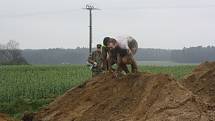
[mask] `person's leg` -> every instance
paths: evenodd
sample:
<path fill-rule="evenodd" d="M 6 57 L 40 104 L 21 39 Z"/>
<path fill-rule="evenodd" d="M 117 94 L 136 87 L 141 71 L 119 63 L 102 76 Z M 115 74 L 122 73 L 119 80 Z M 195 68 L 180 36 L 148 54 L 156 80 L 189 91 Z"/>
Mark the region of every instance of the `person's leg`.
<path fill-rule="evenodd" d="M 129 73 L 129 72 L 128 68 L 126 64 L 122 64 L 121 67 L 122 65 L 122 69 L 125 73 Z"/>
<path fill-rule="evenodd" d="M 96 72 L 92 71 L 92 77 L 95 77 L 96 76 Z"/>
<path fill-rule="evenodd" d="M 115 70 L 112 66 L 115 64 L 117 64 L 117 59 L 116 52 L 114 51 L 109 51 L 108 62 L 108 70 L 111 71 L 115 71 Z"/>
<path fill-rule="evenodd" d="M 115 71 L 120 72 L 122 71 L 122 59 L 119 53 L 117 53 L 117 70 Z"/>
<path fill-rule="evenodd" d="M 104 71 L 108 70 L 108 64 L 107 57 L 108 49 L 106 47 L 102 47 L 102 57 L 103 63 L 102 64 L 102 68 Z"/>
<path fill-rule="evenodd" d="M 133 73 L 137 72 L 137 64 L 133 56 L 136 54 L 138 48 L 138 44 L 136 40 L 135 39 L 131 37 L 130 39 L 129 37 L 128 45 L 131 51 L 132 51 L 132 55 L 129 55 L 129 59 L 131 66 L 132 70 L 132 74 Z"/>
<path fill-rule="evenodd" d="M 129 73 L 129 68 L 128 70 L 127 64 L 131 64 L 129 62 L 129 56 L 127 55 L 123 57 L 122 57 L 121 61 L 122 65 L 121 64 L 123 71 L 126 71 L 124 72 Z"/>
<path fill-rule="evenodd" d="M 119 72 L 119 73 L 123 71 L 126 73 L 129 73 L 129 70 L 127 66 L 127 62 L 122 61 L 125 59 L 127 59 L 127 56 L 122 57 L 119 53 L 117 56 L 117 72 Z"/>
<path fill-rule="evenodd" d="M 132 73 L 136 73 L 138 69 L 137 66 L 137 64 L 134 58 L 133 57 L 132 55 L 130 58 L 131 65 Z"/>
<path fill-rule="evenodd" d="M 102 73 L 102 69 L 96 69 L 92 71 L 92 77 L 94 77 L 101 74 Z"/>

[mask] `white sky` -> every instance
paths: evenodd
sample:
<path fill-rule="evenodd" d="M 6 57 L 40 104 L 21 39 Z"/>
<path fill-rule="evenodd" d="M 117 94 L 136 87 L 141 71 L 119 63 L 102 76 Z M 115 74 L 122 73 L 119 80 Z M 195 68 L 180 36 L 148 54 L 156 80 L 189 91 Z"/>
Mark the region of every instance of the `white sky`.
<path fill-rule="evenodd" d="M 41 48 L 76 48 L 77 46 L 84 47 L 88 47 L 88 11 L 82 9 L 86 3 L 92 3 L 101 9 L 100 11 L 94 11 L 93 16 L 93 46 L 101 42 L 105 36 L 109 36 L 130 35 L 137 39 L 140 47 L 145 48 L 157 48 L 176 49 L 186 47 L 203 45 L 201 46 L 214 45 L 215 47 L 215 0 L 93 0 L 89 1 L 83 0 L 0 0 L 0 43 L 5 43 L 9 40 L 15 40 L 19 42 L 22 49 L 30 48 L 34 49 Z"/>

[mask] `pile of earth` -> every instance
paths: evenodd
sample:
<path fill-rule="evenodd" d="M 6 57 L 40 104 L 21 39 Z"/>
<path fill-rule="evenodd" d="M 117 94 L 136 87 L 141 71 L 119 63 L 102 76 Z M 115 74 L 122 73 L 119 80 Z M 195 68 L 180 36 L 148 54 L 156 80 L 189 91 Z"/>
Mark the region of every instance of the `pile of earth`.
<path fill-rule="evenodd" d="M 84 84 L 74 88 L 68 91 L 63 95 L 59 97 L 53 102 L 45 108 L 42 109 L 33 116 L 33 121 L 215 121 L 215 109 L 213 105 L 215 92 L 213 93 L 215 87 L 214 84 L 215 63 L 211 63 L 207 62 L 207 63 L 202 64 L 195 69 L 191 75 L 189 75 L 184 79 L 180 81 L 177 81 L 169 76 L 162 74 L 141 73 L 122 76 L 114 79 L 111 74 L 105 74 L 89 80 Z"/>
<path fill-rule="evenodd" d="M 199 102 L 192 93 L 179 84 L 178 85 L 177 81 L 171 78 L 167 75 L 160 74 L 140 73 L 133 75 L 128 75 L 121 78 L 114 79 L 111 75 L 104 75 L 94 78 L 90 80 L 85 84 L 70 90 L 62 96 L 57 99 L 47 107 L 38 112 L 34 117 L 34 121 L 204 121 L 209 120 L 207 115 Z"/>
<path fill-rule="evenodd" d="M 215 104 L 215 62 L 206 62 L 200 65 L 195 69 L 193 71 L 190 75 L 186 76 L 184 80 L 181 81 L 181 82 L 184 86 L 195 94 L 201 97 L 206 103 Z"/>
<path fill-rule="evenodd" d="M 0 113 L 0 121 L 14 121 L 10 118 L 5 114 Z"/>
<path fill-rule="evenodd" d="M 195 69 L 193 71 L 190 75 L 186 76 L 185 79 L 181 80 L 182 85 L 191 91 L 192 91 L 193 94 L 198 96 L 202 101 L 202 104 L 205 106 L 206 110 L 207 113 L 211 120 L 211 121 L 215 121 L 215 62 L 206 62 L 200 65 Z"/>

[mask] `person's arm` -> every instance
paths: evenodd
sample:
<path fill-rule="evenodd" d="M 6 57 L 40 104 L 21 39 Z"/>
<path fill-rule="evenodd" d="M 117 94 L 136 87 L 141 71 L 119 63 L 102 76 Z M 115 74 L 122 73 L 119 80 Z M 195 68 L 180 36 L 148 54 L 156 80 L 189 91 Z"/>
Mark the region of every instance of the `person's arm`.
<path fill-rule="evenodd" d="M 109 50 L 107 57 L 107 61 L 108 71 L 112 71 L 112 64 L 113 54 L 113 50 Z"/>
<path fill-rule="evenodd" d="M 101 65 L 104 67 L 101 67 L 105 70 L 108 70 L 108 66 L 107 57 L 108 50 L 107 47 L 103 46 L 102 49 L 102 60 L 103 64 Z"/>
<path fill-rule="evenodd" d="M 88 61 L 90 64 L 94 64 L 95 62 L 94 56 L 95 54 L 93 51 L 93 53 L 89 55 L 88 60 Z"/>
<path fill-rule="evenodd" d="M 107 59 L 107 48 L 103 46 L 102 49 L 102 57 L 103 61 L 106 61 Z"/>

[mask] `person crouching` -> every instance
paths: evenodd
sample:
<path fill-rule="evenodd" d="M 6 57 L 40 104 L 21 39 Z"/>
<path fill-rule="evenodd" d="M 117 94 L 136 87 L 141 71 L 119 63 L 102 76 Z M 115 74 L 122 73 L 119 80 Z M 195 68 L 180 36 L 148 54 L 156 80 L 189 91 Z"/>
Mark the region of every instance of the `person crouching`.
<path fill-rule="evenodd" d="M 137 64 L 134 58 L 134 56 L 136 53 L 138 48 L 138 44 L 136 40 L 132 37 L 128 36 L 129 37 L 120 37 L 116 39 L 111 39 L 107 42 L 107 46 L 110 50 L 110 53 L 108 58 L 109 62 L 114 59 L 111 58 L 116 58 L 117 68 L 117 72 L 121 72 L 123 70 L 127 73 L 129 73 L 129 71 L 127 67 L 127 65 L 131 64 L 132 73 L 136 73 L 137 71 Z M 108 64 L 110 65 L 112 64 Z"/>

